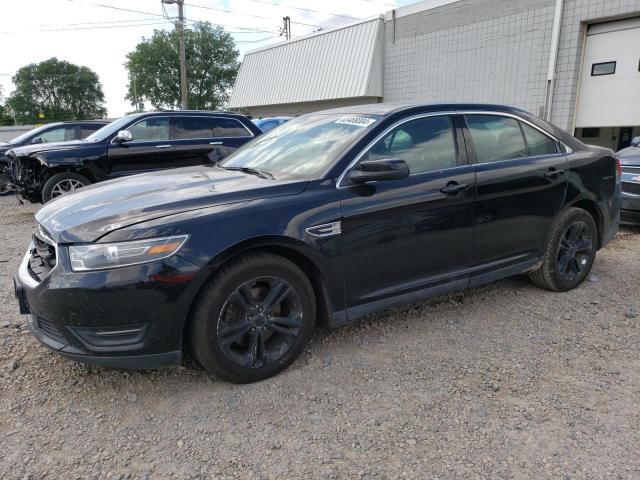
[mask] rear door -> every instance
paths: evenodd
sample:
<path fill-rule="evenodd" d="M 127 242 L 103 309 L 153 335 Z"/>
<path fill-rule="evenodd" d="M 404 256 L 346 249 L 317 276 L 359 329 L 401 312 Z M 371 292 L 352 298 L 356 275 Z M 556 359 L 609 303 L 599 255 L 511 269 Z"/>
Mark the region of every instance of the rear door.
<path fill-rule="evenodd" d="M 210 161 L 216 163 L 253 138 L 253 134 L 242 122 L 235 118 L 227 117 L 214 117 L 214 138 L 211 142 L 212 149 L 209 154 Z"/>
<path fill-rule="evenodd" d="M 500 269 L 536 261 L 540 256 L 552 221 L 564 203 L 567 185 L 566 176 L 567 160 L 558 142 L 536 126 L 513 116 L 496 113 L 469 112 L 465 114 L 466 125 L 465 134 L 470 159 L 476 164 L 476 199 L 474 225 L 474 245 L 471 264 L 476 276 Z"/>
<path fill-rule="evenodd" d="M 127 128 L 131 132 L 133 137 L 132 141 L 121 143 L 111 142 L 108 149 L 109 176 L 114 177 L 171 168 L 175 167 L 174 155 L 175 148 L 171 133 L 170 118 L 166 116 L 152 116 L 139 121 Z"/>
<path fill-rule="evenodd" d="M 210 162 L 209 157 L 210 152 L 215 148 L 214 129 L 215 127 L 214 118 L 207 116 L 177 116 L 172 118 L 175 142 L 175 167 L 182 167 L 206 164 Z"/>

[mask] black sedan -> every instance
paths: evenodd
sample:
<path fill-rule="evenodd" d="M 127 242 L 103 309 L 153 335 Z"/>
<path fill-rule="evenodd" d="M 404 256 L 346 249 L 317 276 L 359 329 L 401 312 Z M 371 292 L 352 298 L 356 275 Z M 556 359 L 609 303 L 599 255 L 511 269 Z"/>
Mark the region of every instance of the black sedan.
<path fill-rule="evenodd" d="M 302 352 L 316 325 L 340 326 L 377 310 L 483 284 L 517 274 L 528 273 L 535 284 L 554 291 L 570 291 L 586 279 L 599 249 L 614 237 L 619 223 L 620 167 L 610 149 L 588 147 L 565 132 L 521 110 L 495 105 L 375 105 L 327 111 L 301 116 L 245 145 L 219 164 L 128 177 L 90 186 L 50 202 L 35 215 L 39 225 L 16 277 L 16 294 L 31 331 L 44 345 L 74 360 L 115 367 L 147 368 L 178 364 L 186 348 L 207 370 L 233 383 L 261 380 L 286 368 Z"/>
<path fill-rule="evenodd" d="M 622 193 L 621 222 L 634 225 L 640 225 L 640 137 L 635 137 L 628 148 L 621 150 L 616 154 L 620 159 L 622 166 Z"/>

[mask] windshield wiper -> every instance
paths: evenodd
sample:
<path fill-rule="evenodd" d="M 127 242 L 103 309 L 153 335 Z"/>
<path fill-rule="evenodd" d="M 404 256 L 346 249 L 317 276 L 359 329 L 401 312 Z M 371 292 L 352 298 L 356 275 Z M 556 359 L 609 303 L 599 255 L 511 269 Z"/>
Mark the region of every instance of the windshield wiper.
<path fill-rule="evenodd" d="M 275 177 L 269 172 L 263 171 L 249 167 L 230 167 L 220 166 L 227 170 L 238 171 L 242 171 L 242 172 L 255 175 L 265 179 L 274 179 Z"/>

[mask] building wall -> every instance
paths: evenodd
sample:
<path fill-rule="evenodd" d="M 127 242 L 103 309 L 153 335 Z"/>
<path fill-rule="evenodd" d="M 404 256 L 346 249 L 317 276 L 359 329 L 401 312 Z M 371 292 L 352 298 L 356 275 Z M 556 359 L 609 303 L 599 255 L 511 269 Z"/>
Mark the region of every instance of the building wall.
<path fill-rule="evenodd" d="M 587 24 L 608 20 L 640 15 L 640 0 L 565 0 L 561 28 L 552 117 L 551 121 L 571 131 L 574 127 L 576 106 L 578 98 L 578 87 L 580 79 L 583 48 L 584 49 Z"/>
<path fill-rule="evenodd" d="M 297 116 L 308 113 L 321 110 L 348 106 L 374 103 L 378 103 L 382 100 L 377 97 L 359 97 L 355 98 L 337 99 L 311 102 L 284 104 L 262 106 L 248 107 L 242 110 L 250 115 L 254 118 L 259 118 L 277 116 Z"/>
<path fill-rule="evenodd" d="M 544 102 L 545 83 L 554 9 L 554 0 L 466 0 L 396 19 L 394 33 L 394 21 L 387 21 L 385 59 L 385 102 L 428 101 L 466 101 L 504 103 L 521 107 L 539 115 Z"/>
<path fill-rule="evenodd" d="M 386 21 L 384 102 L 435 101 L 469 101 L 502 103 L 517 106 L 539 115 L 543 109 L 552 30 L 555 0 L 464 0 L 421 12 Z M 573 131 L 583 48 L 587 23 L 640 14 L 640 0 L 565 0 L 561 25 L 551 120 L 563 128 Z"/>

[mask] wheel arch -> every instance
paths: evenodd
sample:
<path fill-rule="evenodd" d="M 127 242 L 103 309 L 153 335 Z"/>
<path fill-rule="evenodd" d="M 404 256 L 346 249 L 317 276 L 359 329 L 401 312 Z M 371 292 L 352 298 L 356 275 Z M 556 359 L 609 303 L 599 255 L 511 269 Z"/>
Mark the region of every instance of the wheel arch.
<path fill-rule="evenodd" d="M 322 327 L 329 326 L 332 313 L 332 303 L 330 294 L 326 286 L 327 282 L 317 264 L 317 260 L 313 259 L 308 247 L 303 242 L 288 237 L 269 236 L 249 239 L 238 243 L 226 249 L 217 255 L 207 266 L 208 273 L 202 280 L 196 292 L 191 301 L 183 328 L 183 344 L 187 339 L 190 326 L 198 300 L 202 294 L 209 280 L 223 267 L 229 263 L 249 253 L 266 252 L 278 255 L 289 260 L 299 267 L 310 280 L 316 297 L 317 319 L 316 325 Z"/>
<path fill-rule="evenodd" d="M 598 236 L 598 241 L 597 245 L 598 249 L 602 248 L 604 231 L 604 215 L 598 206 L 596 201 L 588 198 L 580 198 L 566 205 L 565 208 L 579 208 L 588 212 L 592 217 L 596 225 Z"/>

